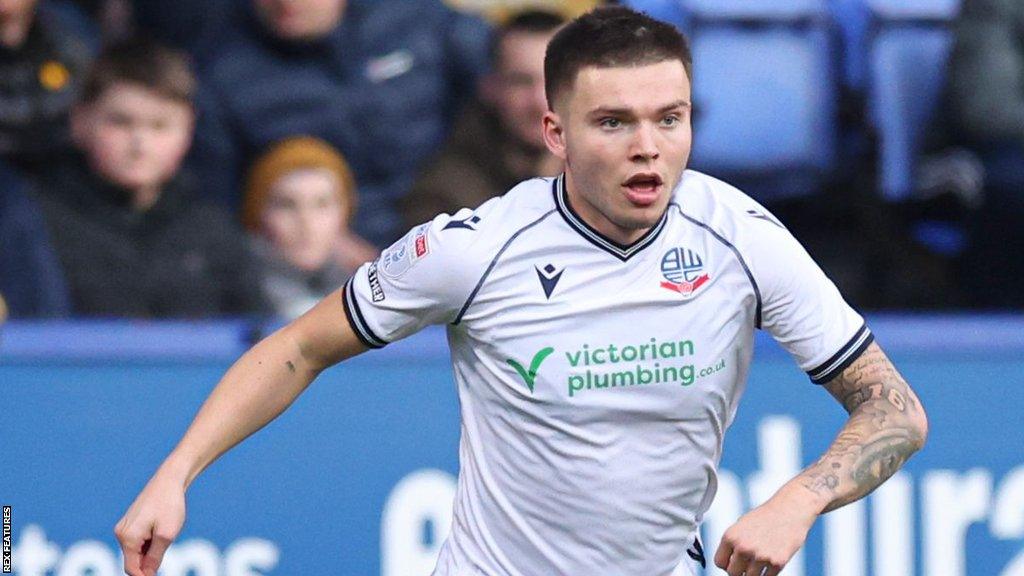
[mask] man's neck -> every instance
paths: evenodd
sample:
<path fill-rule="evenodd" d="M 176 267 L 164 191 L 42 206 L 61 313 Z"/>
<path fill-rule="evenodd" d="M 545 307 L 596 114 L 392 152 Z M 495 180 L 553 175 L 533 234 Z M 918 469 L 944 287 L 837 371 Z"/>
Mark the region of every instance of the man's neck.
<path fill-rule="evenodd" d="M 652 228 L 624 228 L 614 223 L 596 207 L 585 199 L 577 190 L 578 185 L 572 177 L 571 171 L 566 170 L 565 185 L 566 199 L 570 206 L 583 221 L 592 228 L 607 238 L 623 246 L 629 246 L 645 235 Z"/>

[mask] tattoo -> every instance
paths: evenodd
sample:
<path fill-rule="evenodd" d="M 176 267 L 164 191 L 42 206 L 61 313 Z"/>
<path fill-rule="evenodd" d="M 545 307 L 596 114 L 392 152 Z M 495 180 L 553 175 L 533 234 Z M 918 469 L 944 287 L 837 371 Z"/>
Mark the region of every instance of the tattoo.
<path fill-rule="evenodd" d="M 293 362 L 289 360 L 289 361 L 286 362 L 286 366 L 287 366 L 290 372 L 294 374 L 296 372 L 296 368 Z"/>
<path fill-rule="evenodd" d="M 893 430 L 888 435 L 878 438 L 865 447 L 853 467 L 852 474 L 854 480 L 860 484 L 874 482 L 879 484 L 893 475 L 902 465 L 914 450 L 914 443 L 910 433 L 905 430 Z"/>
<path fill-rule="evenodd" d="M 917 410 L 919 406 L 910 391 L 906 382 L 877 345 L 871 345 L 855 363 L 845 370 L 843 374 L 827 384 L 826 388 L 840 401 L 850 414 L 866 402 L 882 399 L 900 412 L 904 412 L 909 408 Z"/>
<path fill-rule="evenodd" d="M 801 474 L 800 481 L 805 488 L 832 500 L 825 508 L 827 512 L 863 497 L 894 474 L 923 443 L 925 430 L 922 426 L 924 413 L 913 392 L 878 346 L 873 343 L 859 358 L 838 377 L 825 386 L 850 414 L 850 418 L 825 455 Z"/>

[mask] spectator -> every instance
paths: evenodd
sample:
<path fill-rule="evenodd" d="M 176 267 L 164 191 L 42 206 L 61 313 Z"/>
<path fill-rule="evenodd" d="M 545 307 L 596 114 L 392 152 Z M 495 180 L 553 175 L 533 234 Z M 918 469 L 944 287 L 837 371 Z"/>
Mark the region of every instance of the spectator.
<path fill-rule="evenodd" d="M 482 79 L 478 99 L 469 106 L 455 125 L 452 135 L 438 157 L 429 165 L 402 203 L 407 226 L 423 222 L 442 212 L 453 213 L 461 207 L 476 207 L 491 197 L 502 194 L 521 181 L 537 176 L 554 176 L 562 170 L 561 162 L 548 152 L 542 137 L 542 118 L 547 109 L 544 86 L 544 57 L 547 43 L 564 20 L 561 16 L 548 12 L 530 11 L 513 18 L 499 29 L 492 40 L 490 73 Z"/>
<path fill-rule="evenodd" d="M 1024 250 L 1024 228 L 1020 224 L 1024 218 L 1024 3 L 1013 0 L 964 0 L 960 17 L 954 27 L 955 41 L 948 72 L 948 114 L 941 119 L 949 122 L 955 143 L 965 146 L 979 155 L 985 170 L 985 198 L 973 228 L 972 243 L 964 259 L 965 265 L 962 276 L 975 305 L 1024 307 L 1024 262 L 1019 256 Z"/>
<path fill-rule="evenodd" d="M 98 37 L 97 32 L 85 16 L 72 6 L 51 1 L 23 0 L 2 0 L 0 4 L 0 158 L 26 173 L 38 172 L 53 155 L 69 145 L 67 116 L 92 57 Z"/>
<path fill-rule="evenodd" d="M 148 317 L 199 317 L 257 312 L 263 308 L 257 270 L 240 232 L 222 210 L 196 201 L 194 187 L 178 168 L 191 142 L 194 116 L 191 104 L 196 82 L 185 58 L 178 52 L 142 41 L 129 41 L 105 49 L 85 81 L 82 97 L 71 112 L 72 135 L 79 151 L 56 162 L 38 185 L 50 231 L 69 282 L 74 312 L 85 315 Z"/>
<path fill-rule="evenodd" d="M 278 316 L 290 319 L 296 318 L 340 286 L 360 264 L 378 256 L 374 248 L 347 229 L 356 205 L 356 185 L 346 161 L 327 143 L 312 137 L 292 137 L 275 145 L 257 160 L 249 172 L 243 206 L 243 222 L 252 235 L 256 251 L 263 263 L 263 289 Z"/>
<path fill-rule="evenodd" d="M 11 318 L 56 317 L 65 316 L 70 311 L 67 290 L 61 270 L 46 233 L 43 220 L 36 205 L 25 192 L 24 182 L 12 171 L 0 165 L 0 304 Z"/>
<path fill-rule="evenodd" d="M 241 173 L 255 155 L 273 143 L 298 132 L 320 137 L 346 155 L 360 184 L 361 206 L 353 225 L 362 236 L 379 245 L 388 243 L 402 231 L 396 203 L 408 191 L 423 160 L 445 140 L 451 119 L 485 66 L 489 29 L 482 21 L 454 12 L 437 0 L 248 0 L 219 37 L 215 51 L 201 57 L 206 94 L 200 102 L 199 126 L 193 160 L 213 192 L 234 205 L 239 203 Z"/>

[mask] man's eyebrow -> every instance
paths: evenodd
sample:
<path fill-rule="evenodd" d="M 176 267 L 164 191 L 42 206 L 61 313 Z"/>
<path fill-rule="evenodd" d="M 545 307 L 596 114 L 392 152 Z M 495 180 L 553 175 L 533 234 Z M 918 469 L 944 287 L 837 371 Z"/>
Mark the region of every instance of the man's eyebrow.
<path fill-rule="evenodd" d="M 678 100 L 659 109 L 659 112 L 666 112 L 678 108 L 688 108 L 692 105 L 689 101 L 683 100 Z"/>
<path fill-rule="evenodd" d="M 636 114 L 634 110 L 630 108 L 599 107 L 590 111 L 588 115 L 602 115 L 625 116 Z M 679 108 L 688 108 L 692 105 L 687 100 L 678 100 L 661 107 L 656 112 L 663 113 Z"/>

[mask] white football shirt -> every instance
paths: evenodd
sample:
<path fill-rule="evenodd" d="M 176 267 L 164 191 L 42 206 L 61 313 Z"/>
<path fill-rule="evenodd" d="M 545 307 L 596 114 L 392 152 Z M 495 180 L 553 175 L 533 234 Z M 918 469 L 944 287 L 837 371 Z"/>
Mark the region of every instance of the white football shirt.
<path fill-rule="evenodd" d="M 452 530 L 441 551 L 435 575 L 667 575 L 681 562 L 694 557 L 694 535 L 714 496 L 724 434 L 734 417 L 752 357 L 754 329 L 763 328 L 787 349 L 815 383 L 834 378 L 864 350 L 873 338 L 862 320 L 794 238 L 765 209 L 733 187 L 696 171 L 685 172 L 661 221 L 629 247 L 610 240 L 585 224 L 567 202 L 563 178 L 529 180 L 476 209 L 441 216 L 416 228 L 355 274 L 345 288 L 345 311 L 352 326 L 366 346 L 381 347 L 431 324 L 445 322 L 461 407 L 460 469 Z"/>

